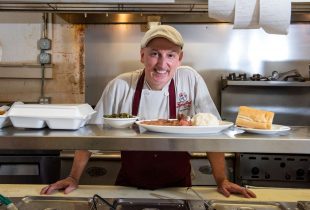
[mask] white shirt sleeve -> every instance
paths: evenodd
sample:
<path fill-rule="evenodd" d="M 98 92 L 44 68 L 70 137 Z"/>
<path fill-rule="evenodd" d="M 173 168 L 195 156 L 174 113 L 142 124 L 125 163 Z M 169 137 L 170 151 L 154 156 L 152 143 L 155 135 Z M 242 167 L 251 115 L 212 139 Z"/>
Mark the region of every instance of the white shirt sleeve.
<path fill-rule="evenodd" d="M 196 113 L 202 112 L 205 113 L 211 113 L 216 116 L 220 121 L 221 119 L 221 118 L 217 109 L 211 97 L 208 89 L 206 84 L 201 76 L 197 73 L 197 78 L 196 95 L 194 104 Z"/>
<path fill-rule="evenodd" d="M 192 97 L 193 103 L 192 111 L 191 115 L 193 115 L 199 113 L 210 113 L 214 115 L 220 120 L 221 118 L 217 109 L 210 95 L 209 91 L 205 82 L 201 75 L 194 69 L 192 67 L 186 66 L 181 66 L 178 71 L 179 79 L 182 79 L 182 85 L 184 86 L 188 86 L 190 92 Z"/>

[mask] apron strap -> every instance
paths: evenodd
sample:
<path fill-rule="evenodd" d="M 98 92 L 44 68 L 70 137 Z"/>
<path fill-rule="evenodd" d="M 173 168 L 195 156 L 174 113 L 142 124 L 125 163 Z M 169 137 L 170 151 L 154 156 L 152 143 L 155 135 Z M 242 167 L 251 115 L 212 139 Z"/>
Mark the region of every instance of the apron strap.
<path fill-rule="evenodd" d="M 132 111 L 132 115 L 133 115 L 137 116 L 138 114 L 139 106 L 142 92 L 144 81 L 145 72 L 143 70 L 143 72 L 138 81 L 134 96 L 133 100 Z"/>
<path fill-rule="evenodd" d="M 177 118 L 176 113 L 176 102 L 175 87 L 173 78 L 172 78 L 170 83 L 169 86 L 169 109 L 170 119 L 175 119 Z"/>
<path fill-rule="evenodd" d="M 133 100 L 132 109 L 132 115 L 138 115 L 139 108 L 141 97 L 143 87 L 144 83 L 145 71 L 143 71 L 138 81 Z M 170 119 L 176 119 L 176 103 L 175 86 L 173 78 L 172 78 L 170 82 L 168 92 L 169 90 L 169 115 Z"/>

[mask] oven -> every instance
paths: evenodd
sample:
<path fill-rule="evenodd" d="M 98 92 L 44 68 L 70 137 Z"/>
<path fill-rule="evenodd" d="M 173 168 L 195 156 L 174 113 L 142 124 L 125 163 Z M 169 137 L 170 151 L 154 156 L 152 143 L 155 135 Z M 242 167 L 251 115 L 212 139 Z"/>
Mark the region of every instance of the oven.
<path fill-rule="evenodd" d="M 221 81 L 222 85 L 221 92 L 221 115 L 224 120 L 235 122 L 237 115 L 239 106 L 243 105 L 275 112 L 273 124 L 278 124 L 292 126 L 310 126 L 310 80 L 302 77 L 295 71 L 291 71 L 284 74 L 277 75 L 275 73 L 270 77 L 255 74 L 248 78 L 245 74 L 230 73 L 227 77 L 223 77 Z M 310 155 L 304 154 L 272 154 L 236 153 L 235 181 L 242 185 L 264 186 L 277 187 L 310 187 Z M 275 152 L 278 149 L 274 148 Z"/>
<path fill-rule="evenodd" d="M 34 150 L 28 151 L 16 150 L 14 151 L 0 151 L 0 184 L 47 184 L 52 183 L 56 181 L 60 178 L 60 151 L 42 151 Z"/>

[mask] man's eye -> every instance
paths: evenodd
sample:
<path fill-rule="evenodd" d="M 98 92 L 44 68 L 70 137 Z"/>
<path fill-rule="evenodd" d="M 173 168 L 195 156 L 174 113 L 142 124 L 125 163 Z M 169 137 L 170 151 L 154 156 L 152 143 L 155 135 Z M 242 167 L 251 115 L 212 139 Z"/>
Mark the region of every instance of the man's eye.
<path fill-rule="evenodd" d="M 168 54 L 169 59 L 170 58 L 172 58 L 176 57 L 176 54 L 172 53 L 170 54 Z"/>
<path fill-rule="evenodd" d="M 158 56 L 158 53 L 156 52 L 151 52 L 151 54 L 149 55 L 154 56 Z"/>

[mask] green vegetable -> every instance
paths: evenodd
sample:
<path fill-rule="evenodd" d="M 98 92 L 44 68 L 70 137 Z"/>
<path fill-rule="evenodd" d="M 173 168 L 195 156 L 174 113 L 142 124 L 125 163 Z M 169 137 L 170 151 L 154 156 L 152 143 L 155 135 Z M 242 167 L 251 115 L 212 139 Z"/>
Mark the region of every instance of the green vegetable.
<path fill-rule="evenodd" d="M 108 115 L 104 115 L 105 118 L 133 118 L 134 116 L 127 113 L 122 113 L 118 114 L 114 114 Z"/>

